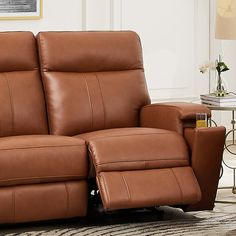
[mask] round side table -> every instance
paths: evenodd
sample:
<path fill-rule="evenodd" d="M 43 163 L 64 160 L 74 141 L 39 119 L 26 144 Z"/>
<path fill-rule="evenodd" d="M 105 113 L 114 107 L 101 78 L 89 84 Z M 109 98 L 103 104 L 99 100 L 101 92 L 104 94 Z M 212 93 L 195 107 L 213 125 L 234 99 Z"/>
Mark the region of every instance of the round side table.
<path fill-rule="evenodd" d="M 226 134 L 225 139 L 224 152 L 227 152 L 231 154 L 231 156 L 235 158 L 236 161 L 236 152 L 232 149 L 234 146 L 236 151 L 236 139 L 235 141 L 236 135 L 236 131 L 235 127 L 236 125 L 235 114 L 236 110 L 236 106 L 232 107 L 223 106 L 219 106 L 207 105 L 208 108 L 213 111 L 227 111 L 231 112 L 231 128 Z M 219 189 L 227 189 L 232 188 L 232 193 L 235 194 L 236 194 L 236 164 L 234 167 L 232 164 L 228 163 L 224 156 L 222 161 L 224 166 L 227 168 L 231 169 L 233 172 L 233 186 L 227 187 L 219 187 Z M 209 123 L 211 127 L 212 123 L 213 124 L 217 127 L 217 123 L 211 118 Z M 230 135 L 232 135 L 232 139 L 228 140 L 227 140 Z M 223 201 L 218 201 L 216 202 L 229 203 L 227 200 L 227 202 Z M 222 175 L 223 173 L 223 166 L 222 168 Z M 229 202 L 232 203 L 236 203 L 236 202 Z"/>

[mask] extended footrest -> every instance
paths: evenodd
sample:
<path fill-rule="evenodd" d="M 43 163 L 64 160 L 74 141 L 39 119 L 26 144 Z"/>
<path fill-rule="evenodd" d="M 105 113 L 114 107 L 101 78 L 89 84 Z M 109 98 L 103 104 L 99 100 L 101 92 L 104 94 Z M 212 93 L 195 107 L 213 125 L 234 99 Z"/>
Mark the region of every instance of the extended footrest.
<path fill-rule="evenodd" d="M 171 131 L 158 129 L 140 128 L 129 128 L 125 129 L 116 129 L 103 131 L 99 131 L 82 136 L 89 145 L 90 156 L 93 162 L 96 172 L 96 178 L 103 204 L 105 209 L 109 210 L 129 208 L 138 208 L 162 205 L 185 205 L 197 203 L 201 198 L 201 192 L 197 181 L 192 169 L 189 165 L 189 158 L 187 146 L 183 137 L 176 133 Z"/>
<path fill-rule="evenodd" d="M 99 187 L 102 200 L 105 209 L 110 210 L 129 208 L 135 208 L 152 206 L 163 205 L 185 205 L 197 203 L 201 198 L 201 192 L 198 184 L 191 167 L 182 167 L 178 168 L 158 169 L 146 170 L 128 171 L 106 172 L 100 172 L 97 176 L 97 182 Z"/>

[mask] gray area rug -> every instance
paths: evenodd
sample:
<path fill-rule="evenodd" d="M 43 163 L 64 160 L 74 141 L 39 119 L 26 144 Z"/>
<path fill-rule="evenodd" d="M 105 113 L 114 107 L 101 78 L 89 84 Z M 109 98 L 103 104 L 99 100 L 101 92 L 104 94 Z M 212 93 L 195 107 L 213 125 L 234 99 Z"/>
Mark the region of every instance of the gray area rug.
<path fill-rule="evenodd" d="M 191 213 L 183 213 L 181 210 L 168 207 L 163 207 L 155 212 L 144 212 L 120 213 L 112 215 L 100 216 L 96 218 L 83 220 L 77 219 L 70 221 L 49 222 L 32 226 L 28 225 L 12 228 L 11 227 L 0 229 L 0 235 L 15 236 L 39 236 L 43 235 L 64 236 L 71 236 L 75 235 L 84 236 L 116 236 L 125 235 L 130 236 L 135 235 L 146 236 L 159 235 L 157 236 L 168 235 L 186 236 L 193 235 L 220 236 L 227 235 L 236 236 L 236 213 L 228 213 L 207 211 Z"/>

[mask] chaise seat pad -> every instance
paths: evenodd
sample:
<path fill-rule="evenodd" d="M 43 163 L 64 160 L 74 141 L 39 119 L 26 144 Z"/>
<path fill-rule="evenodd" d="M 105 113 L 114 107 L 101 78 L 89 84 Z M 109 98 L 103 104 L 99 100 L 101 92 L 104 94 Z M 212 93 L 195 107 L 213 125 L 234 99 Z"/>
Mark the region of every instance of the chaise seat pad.
<path fill-rule="evenodd" d="M 86 151 L 86 146 L 84 140 L 61 136 L 45 135 L 29 135 L 27 136 L 15 136 L 3 138 L 0 138 L 0 186 L 6 186 L 37 183 L 84 179 L 87 177 L 88 167 Z"/>
<path fill-rule="evenodd" d="M 93 132 L 76 136 L 85 139 L 89 147 L 90 155 L 97 172 L 106 171 L 142 170 L 146 169 L 163 168 L 173 167 L 188 166 L 189 162 L 188 150 L 185 142 L 182 136 L 181 136 L 175 132 L 160 129 L 144 128 L 121 128 L 117 129 L 111 129 Z"/>

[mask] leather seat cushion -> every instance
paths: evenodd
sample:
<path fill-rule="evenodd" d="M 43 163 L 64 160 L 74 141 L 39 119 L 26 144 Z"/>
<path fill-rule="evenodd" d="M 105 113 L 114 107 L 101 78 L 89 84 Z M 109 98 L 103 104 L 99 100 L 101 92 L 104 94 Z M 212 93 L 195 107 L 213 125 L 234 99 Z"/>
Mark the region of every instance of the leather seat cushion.
<path fill-rule="evenodd" d="M 61 136 L 45 135 L 30 135 L 26 136 L 17 136 L 2 138 L 0 138 L 0 186 L 6 186 L 22 184 L 26 184 L 46 182 L 50 182 L 70 180 L 83 179 L 87 178 L 88 164 L 86 146 L 84 140 Z"/>
<path fill-rule="evenodd" d="M 87 184 L 87 180 L 81 180 L 77 181 L 70 181 L 62 182 L 25 185 L 2 187 L 0 189 L 0 220 L 1 224 L 8 223 L 32 222 L 34 221 L 54 219 L 63 218 L 68 218 L 80 216 L 85 216 L 87 212 L 88 193 Z"/>
<path fill-rule="evenodd" d="M 165 168 L 174 167 L 188 166 L 189 164 L 188 148 L 182 136 L 174 132 L 166 130 L 149 128 L 122 128 L 120 129 L 112 129 L 97 131 L 76 136 L 84 139 L 88 143 L 91 158 L 95 166 L 96 172 L 107 171 L 143 170 L 146 169 Z"/>

